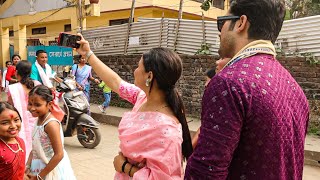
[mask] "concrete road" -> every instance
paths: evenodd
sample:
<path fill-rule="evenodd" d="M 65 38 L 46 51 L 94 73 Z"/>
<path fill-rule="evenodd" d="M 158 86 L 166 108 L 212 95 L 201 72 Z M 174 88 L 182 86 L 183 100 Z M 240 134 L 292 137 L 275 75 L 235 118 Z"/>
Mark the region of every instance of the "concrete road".
<path fill-rule="evenodd" d="M 108 180 L 113 179 L 115 171 L 113 167 L 113 159 L 118 152 L 118 146 L 119 144 L 117 127 L 109 125 L 100 125 L 102 137 L 101 144 L 94 149 L 86 149 L 81 146 L 76 137 L 65 138 L 65 147 L 67 151 L 71 161 L 73 169 L 78 180 Z M 303 179 L 308 180 L 318 180 L 320 176 L 320 168 L 311 166 L 305 166 Z"/>
<path fill-rule="evenodd" d="M 100 125 L 102 138 L 100 145 L 93 149 L 87 149 L 82 147 L 75 136 L 73 137 L 65 138 L 65 147 L 67 151 L 71 161 L 73 169 L 78 180 L 106 180 L 113 179 L 115 172 L 113 165 L 113 159 L 119 150 L 118 146 L 119 144 L 117 127 L 109 125 Z M 320 179 L 320 168 L 306 165 L 304 168 L 303 180 L 316 180 Z M 306 145 L 307 149 L 319 151 L 320 147 L 320 143 L 315 143 L 319 140 L 308 136 L 306 140 Z M 109 114 L 121 116 L 124 112 L 129 110 L 122 110 L 119 108 L 112 107 L 108 110 L 113 112 L 109 112 Z M 198 121 L 194 120 L 193 122 L 189 123 L 190 130 L 196 131 L 199 126 L 200 126 Z M 6 93 L 0 92 L 0 97 L 2 101 L 6 101 L 7 99 Z M 96 105 L 92 105 L 93 111 L 99 112 Z"/>
<path fill-rule="evenodd" d="M 119 144 L 117 127 L 109 125 L 100 125 L 101 138 L 102 137 L 100 144 L 94 149 L 88 149 L 84 148 L 77 140 L 76 136 L 72 137 L 65 138 L 65 148 L 70 158 L 73 170 L 78 180 L 106 180 L 113 179 L 115 172 L 113 165 L 113 159 L 117 154 L 119 150 Z"/>

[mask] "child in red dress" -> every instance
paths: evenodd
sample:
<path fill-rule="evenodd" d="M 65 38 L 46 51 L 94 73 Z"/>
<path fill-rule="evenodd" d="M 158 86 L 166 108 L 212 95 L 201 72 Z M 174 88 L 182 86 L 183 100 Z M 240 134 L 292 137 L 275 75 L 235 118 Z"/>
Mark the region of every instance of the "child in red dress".
<path fill-rule="evenodd" d="M 0 173 L 0 179 L 20 180 L 24 178 L 25 164 L 25 145 L 22 139 L 17 136 L 19 132 L 21 127 L 21 120 L 20 116 L 18 112 L 14 107 L 9 104 L 5 102 L 0 102 Z"/>

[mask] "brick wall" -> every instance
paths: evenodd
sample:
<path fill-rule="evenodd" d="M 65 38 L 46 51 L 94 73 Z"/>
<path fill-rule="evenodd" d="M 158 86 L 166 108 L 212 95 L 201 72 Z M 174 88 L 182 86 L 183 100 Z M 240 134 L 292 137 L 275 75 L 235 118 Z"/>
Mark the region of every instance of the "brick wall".
<path fill-rule="evenodd" d="M 208 68 L 215 64 L 216 58 L 211 56 L 195 56 L 181 55 L 183 62 L 184 69 L 183 74 L 177 85 L 178 89 L 182 96 L 187 113 L 192 116 L 199 117 L 201 110 L 201 100 L 203 92 L 205 80 L 204 75 Z M 134 82 L 133 72 L 137 66 L 138 62 L 142 55 L 129 55 L 127 56 L 109 56 L 99 57 L 102 61 L 115 71 L 125 80 L 132 83 Z M 100 103 L 103 101 L 102 90 L 94 86 L 91 91 L 91 103 Z M 111 104 L 122 107 L 132 107 L 130 104 L 122 100 L 113 92 L 112 97 Z"/>
<path fill-rule="evenodd" d="M 300 57 L 283 58 L 283 57 L 278 59 L 281 64 L 288 70 L 300 85 L 303 89 L 306 95 L 310 100 L 315 99 L 320 100 L 320 65 L 310 65 L 310 63 L 305 60 L 305 58 Z"/>
<path fill-rule="evenodd" d="M 186 111 L 189 116 L 199 117 L 201 110 L 201 100 L 205 82 L 204 75 L 207 70 L 215 65 L 217 57 L 207 56 L 199 56 L 182 55 L 184 69 L 182 77 L 177 86 L 183 98 L 184 103 L 186 107 Z M 294 77 L 304 90 L 310 102 L 312 117 L 310 118 L 314 121 L 320 121 L 320 81 L 320 65 L 311 65 L 304 59 L 306 58 L 296 57 L 289 58 L 279 57 L 279 61 Z M 108 56 L 100 57 L 101 60 L 120 75 L 126 81 L 133 83 L 134 78 L 133 73 L 141 56 L 137 55 L 119 56 Z M 101 103 L 103 100 L 102 90 L 94 86 L 91 92 L 91 102 L 96 103 Z M 128 102 L 123 101 L 113 93 L 111 103 L 114 105 L 122 107 L 132 107 Z"/>

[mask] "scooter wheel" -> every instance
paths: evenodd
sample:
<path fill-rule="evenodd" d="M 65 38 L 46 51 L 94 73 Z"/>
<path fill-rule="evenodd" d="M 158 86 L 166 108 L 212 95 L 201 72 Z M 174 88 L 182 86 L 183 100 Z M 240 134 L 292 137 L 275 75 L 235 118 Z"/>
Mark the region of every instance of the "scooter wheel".
<path fill-rule="evenodd" d="M 100 129 L 87 127 L 78 126 L 77 131 L 77 137 L 81 145 L 85 147 L 86 148 L 92 149 L 94 148 L 100 143 L 101 139 L 101 134 L 99 130 Z"/>

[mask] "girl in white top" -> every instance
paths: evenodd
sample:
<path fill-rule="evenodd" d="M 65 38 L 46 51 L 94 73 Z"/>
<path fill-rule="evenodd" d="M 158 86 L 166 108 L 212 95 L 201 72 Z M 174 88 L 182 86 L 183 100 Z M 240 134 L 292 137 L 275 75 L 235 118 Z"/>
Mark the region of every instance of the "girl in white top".
<path fill-rule="evenodd" d="M 52 180 L 71 180 L 76 179 L 73 172 L 68 156 L 63 146 L 64 140 L 62 128 L 60 122 L 51 114 L 50 109 L 52 109 L 53 101 L 54 97 L 51 90 L 46 86 L 40 85 L 33 88 L 29 93 L 28 105 L 28 109 L 34 117 L 38 117 L 35 127 L 32 134 L 32 151 L 29 156 L 27 163 L 26 173 L 31 180 L 41 179 Z"/>

